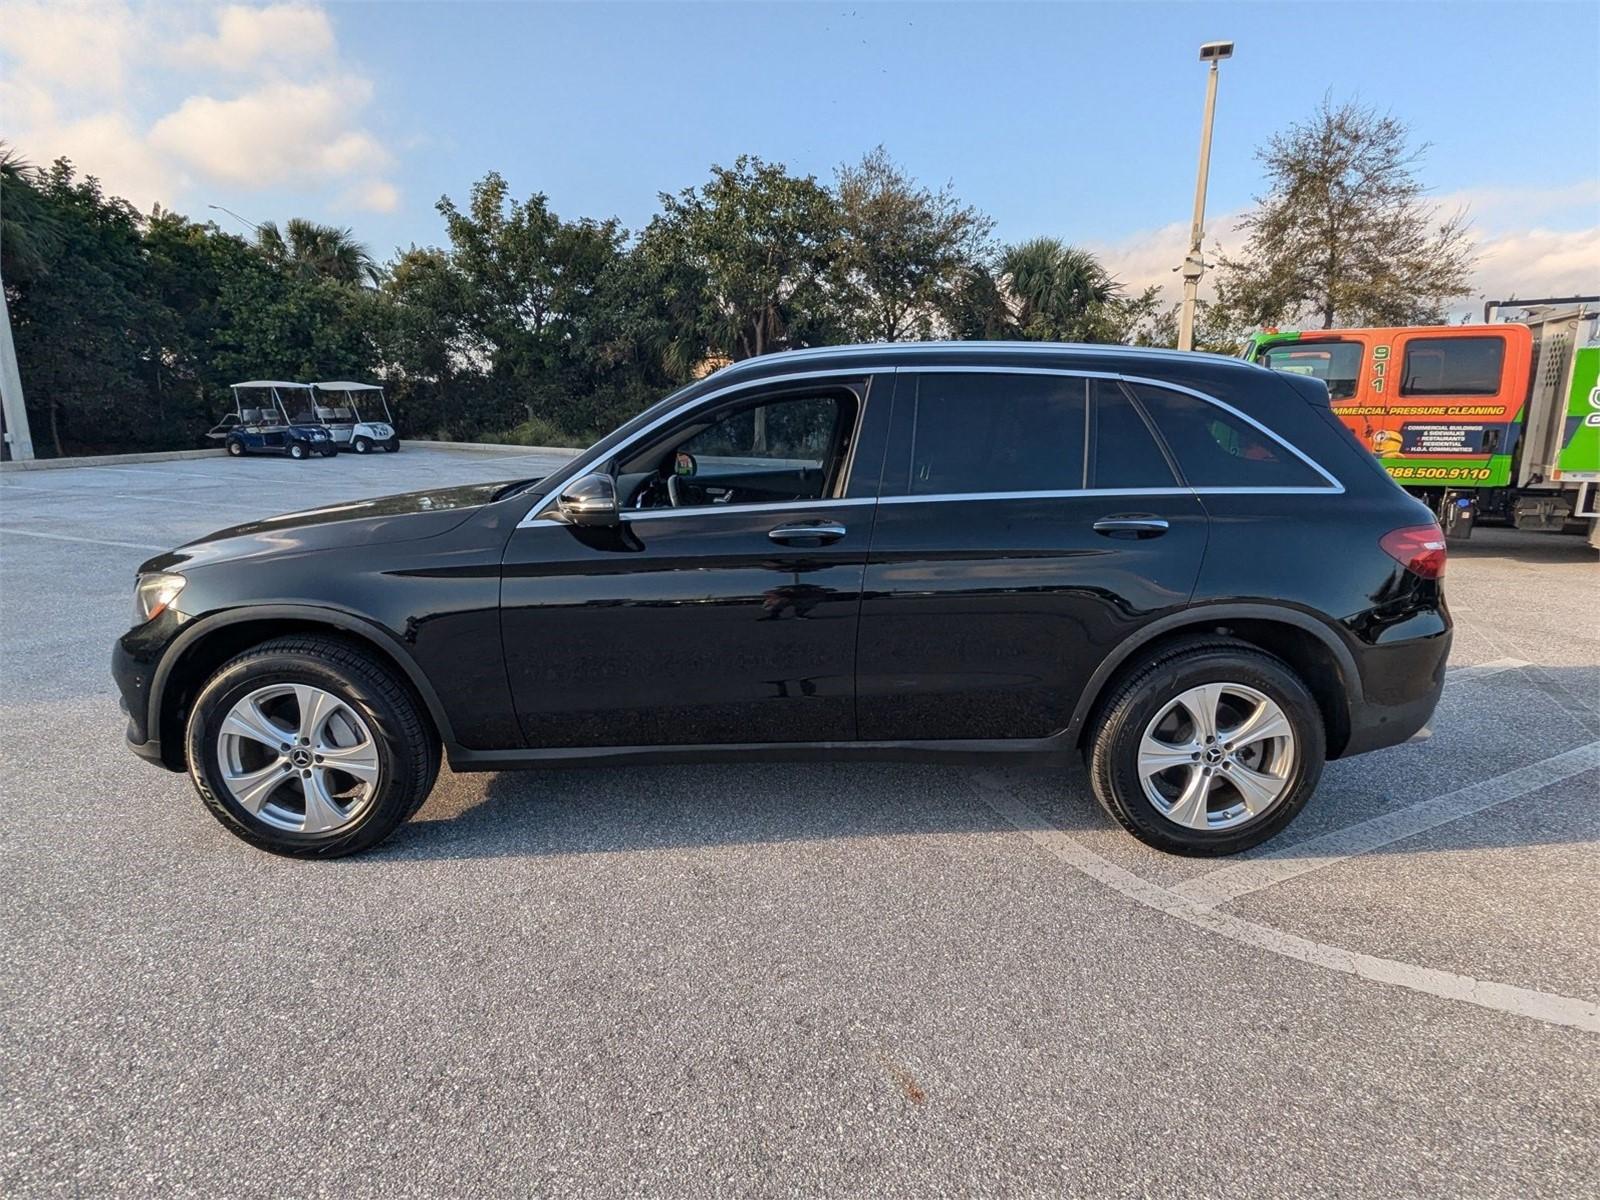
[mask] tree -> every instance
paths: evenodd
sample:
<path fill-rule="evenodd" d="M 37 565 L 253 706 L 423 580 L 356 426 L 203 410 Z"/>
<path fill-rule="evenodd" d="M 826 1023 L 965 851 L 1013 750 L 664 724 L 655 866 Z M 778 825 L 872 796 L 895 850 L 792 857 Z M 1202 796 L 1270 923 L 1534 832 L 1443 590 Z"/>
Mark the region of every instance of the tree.
<path fill-rule="evenodd" d="M 141 338 L 151 315 L 143 284 L 144 264 L 137 211 L 123 200 L 105 196 L 95 177 L 78 178 L 72 164 L 63 157 L 45 171 L 18 170 L 3 179 L 11 229 L 2 232 L 22 246 L 26 257 L 8 258 L 7 268 L 26 267 L 4 279 L 32 429 L 46 429 L 55 455 L 66 454 L 66 446 L 93 447 L 115 439 L 136 423 L 144 349 Z"/>
<path fill-rule="evenodd" d="M 1224 258 L 1217 278 L 1218 300 L 1244 324 L 1390 325 L 1437 322 L 1449 300 L 1467 292 L 1475 259 L 1463 213 L 1438 217 L 1414 171 L 1427 146 L 1409 147 L 1407 127 L 1396 118 L 1350 102 L 1335 107 L 1326 97 L 1312 119 L 1273 136 L 1256 157 L 1265 165 L 1270 190 L 1240 224 L 1250 235 L 1239 259 Z"/>
<path fill-rule="evenodd" d="M 930 337 L 941 316 L 949 311 L 968 272 L 985 259 L 992 221 L 973 207 L 960 205 L 947 186 L 936 192 L 916 184 L 895 164 L 881 145 L 865 155 L 857 166 L 843 166 L 836 172 L 840 235 L 832 273 L 848 300 L 850 333 L 863 341 L 890 341 Z"/>
<path fill-rule="evenodd" d="M 742 359 L 797 345 L 832 340 L 839 330 L 835 303 L 826 284 L 827 269 L 840 240 L 840 215 L 834 196 L 811 176 L 791 176 L 782 164 L 768 164 L 754 156 L 740 156 L 731 168 L 714 166 L 708 184 L 660 196 L 663 211 L 647 226 L 640 248 L 670 292 L 662 299 L 678 320 L 670 338 L 683 359 L 682 343 L 699 341 L 705 351 Z"/>
<path fill-rule="evenodd" d="M 344 284 L 378 283 L 378 268 L 365 245 L 356 240 L 352 230 L 325 225 L 301 218 L 290 218 L 282 232 L 274 222 L 266 222 L 257 228 L 258 244 L 269 261 L 310 278 L 318 278 Z"/>

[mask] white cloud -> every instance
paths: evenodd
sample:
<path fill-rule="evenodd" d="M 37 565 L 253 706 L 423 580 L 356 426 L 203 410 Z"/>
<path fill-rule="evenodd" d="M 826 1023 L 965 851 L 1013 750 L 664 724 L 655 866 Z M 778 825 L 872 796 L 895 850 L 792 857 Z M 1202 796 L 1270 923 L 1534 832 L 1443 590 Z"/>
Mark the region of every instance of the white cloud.
<path fill-rule="evenodd" d="M 1554 186 L 1492 187 L 1465 190 L 1440 197 L 1436 205 L 1443 215 L 1465 208 L 1478 255 L 1469 298 L 1458 300 L 1451 309 L 1453 317 L 1481 311 L 1482 299 L 1594 293 L 1600 289 L 1600 180 Z M 1181 281 L 1175 270 L 1187 251 L 1189 223 L 1177 222 L 1089 246 L 1133 296 L 1152 284 L 1161 288 L 1168 303 L 1181 296 Z M 1216 263 L 1218 243 L 1230 254 L 1239 251 L 1245 239 L 1237 224 L 1242 212 L 1213 217 L 1207 224 L 1205 251 L 1208 264 Z M 1201 296 L 1211 294 L 1203 279 Z"/>
<path fill-rule="evenodd" d="M 215 33 L 197 33 L 178 44 L 174 58 L 230 70 L 246 69 L 266 64 L 282 66 L 304 66 L 308 61 L 329 58 L 336 48 L 333 27 L 325 12 L 308 4 L 289 3 L 260 8 L 233 4 L 218 13 Z"/>
<path fill-rule="evenodd" d="M 370 80 L 339 51 L 333 25 L 323 8 L 300 2 L 212 9 L 102 3 L 41 4 L 34 0 L 8 1 L 0 25 L 0 111 L 5 117 L 4 138 L 26 156 L 41 163 L 63 155 L 144 210 L 154 202 L 191 207 L 225 188 L 225 197 L 274 187 L 312 194 L 329 187 L 334 206 L 391 212 L 399 203 L 398 190 L 385 176 L 394 157 L 363 120 L 374 93 Z M 184 98 L 159 104 L 150 97 L 158 90 Z"/>
<path fill-rule="evenodd" d="M 1123 286 L 1126 294 L 1136 295 L 1149 286 L 1158 286 L 1174 301 L 1181 292 L 1181 280 L 1176 270 L 1188 252 L 1190 222 L 1182 221 L 1138 232 L 1116 240 L 1093 243 L 1088 245 Z M 1243 240 L 1236 226 L 1241 213 L 1230 213 L 1208 219 L 1204 241 L 1204 255 L 1209 266 L 1219 258 L 1215 247 L 1220 243 L 1227 252 L 1235 252 Z"/>
<path fill-rule="evenodd" d="M 1531 229 L 1480 238 L 1478 245 L 1480 256 L 1475 276 L 1474 294 L 1480 299 L 1528 298 L 1595 293 L 1600 289 L 1600 224 L 1586 229 L 1557 231 L 1545 229 Z"/>
<path fill-rule="evenodd" d="M 363 211 L 386 213 L 395 211 L 399 207 L 400 195 L 398 190 L 392 183 L 379 179 L 373 179 L 361 183 L 341 193 L 340 202 L 344 206 Z"/>
<path fill-rule="evenodd" d="M 13 61 L 5 74 L 8 85 L 40 87 L 55 86 L 96 95 L 114 95 L 124 87 L 127 63 L 140 39 L 139 25 L 132 10 L 124 3 L 43 3 L 36 0 L 8 0 L 0 17 L 0 53 Z"/>
<path fill-rule="evenodd" d="M 300 84 L 280 81 L 268 83 L 227 101 L 209 96 L 191 96 L 176 110 L 157 121 L 148 135 L 151 146 L 207 179 L 247 188 L 342 177 L 380 170 L 389 165 L 390 155 L 369 132 L 348 126 L 349 112 L 364 105 L 370 96 L 370 84 L 346 82 Z"/>

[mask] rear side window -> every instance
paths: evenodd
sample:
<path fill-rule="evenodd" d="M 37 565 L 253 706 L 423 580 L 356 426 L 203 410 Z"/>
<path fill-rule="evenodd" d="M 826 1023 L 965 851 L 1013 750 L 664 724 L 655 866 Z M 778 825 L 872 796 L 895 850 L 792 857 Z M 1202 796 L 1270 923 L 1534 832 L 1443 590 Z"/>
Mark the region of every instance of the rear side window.
<path fill-rule="evenodd" d="M 1300 374 L 1323 380 L 1328 386 L 1330 398 L 1334 400 L 1354 398 L 1360 377 L 1363 349 L 1361 343 L 1341 341 L 1286 342 L 1266 348 L 1258 358 L 1261 363 L 1271 369 L 1287 373 Z"/>
<path fill-rule="evenodd" d="M 1404 346 L 1400 396 L 1492 396 L 1500 393 L 1506 341 L 1498 336 L 1480 337 L 1418 338 L 1409 340 Z"/>
<path fill-rule="evenodd" d="M 1066 376 L 995 373 L 929 373 L 918 377 L 909 490 L 910 495 L 967 494 L 1031 491 L 1078 490 L 1084 486 L 1087 402 L 1085 379 Z"/>
<path fill-rule="evenodd" d="M 1167 460 L 1145 421 L 1121 386 L 1114 380 L 1097 379 L 1092 382 L 1093 428 L 1092 450 L 1089 467 L 1089 486 L 1093 488 L 1120 489 L 1169 488 L 1178 484 Z"/>
<path fill-rule="evenodd" d="M 1328 481 L 1285 447 L 1256 426 L 1211 403 L 1185 393 L 1142 384 L 1131 386 L 1170 448 L 1189 486 L 1199 488 L 1251 488 L 1272 487 L 1329 488 Z"/>

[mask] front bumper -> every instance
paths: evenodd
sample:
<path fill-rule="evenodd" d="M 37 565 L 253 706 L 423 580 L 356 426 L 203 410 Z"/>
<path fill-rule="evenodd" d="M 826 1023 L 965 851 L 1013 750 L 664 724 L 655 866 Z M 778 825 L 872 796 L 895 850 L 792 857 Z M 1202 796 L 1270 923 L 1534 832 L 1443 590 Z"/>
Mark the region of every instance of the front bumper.
<path fill-rule="evenodd" d="M 132 751 L 142 759 L 175 770 L 164 758 L 161 740 L 150 710 L 151 683 L 159 657 L 177 631 L 179 623 L 167 613 L 153 621 L 129 631 L 115 643 L 112 650 L 111 673 L 119 692 L 119 706 L 127 718 L 126 738 Z"/>

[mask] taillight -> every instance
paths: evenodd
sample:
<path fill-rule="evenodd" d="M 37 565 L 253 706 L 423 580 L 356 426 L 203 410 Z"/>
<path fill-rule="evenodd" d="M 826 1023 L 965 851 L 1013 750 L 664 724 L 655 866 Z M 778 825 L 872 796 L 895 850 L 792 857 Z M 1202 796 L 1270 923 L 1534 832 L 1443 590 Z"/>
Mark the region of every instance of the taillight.
<path fill-rule="evenodd" d="M 1446 542 L 1440 526 L 1435 522 L 1428 525 L 1401 528 L 1384 535 L 1380 540 L 1380 547 L 1407 570 L 1426 580 L 1439 580 L 1445 572 L 1447 556 Z"/>

